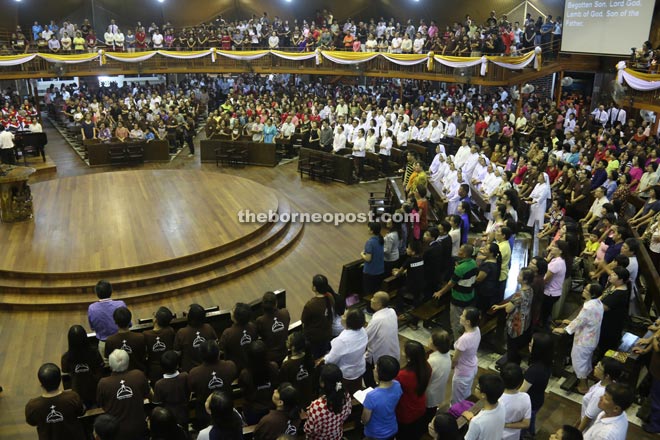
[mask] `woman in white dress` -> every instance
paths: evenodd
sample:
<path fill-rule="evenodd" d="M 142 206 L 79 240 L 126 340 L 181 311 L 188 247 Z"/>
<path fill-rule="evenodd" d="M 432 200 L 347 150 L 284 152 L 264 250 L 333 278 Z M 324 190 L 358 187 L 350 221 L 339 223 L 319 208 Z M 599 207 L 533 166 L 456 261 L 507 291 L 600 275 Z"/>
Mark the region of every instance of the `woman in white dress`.
<path fill-rule="evenodd" d="M 530 195 L 525 201 L 530 204 L 530 213 L 527 226 L 532 227 L 537 231 L 543 227 L 544 223 L 544 217 L 547 205 L 547 202 L 551 195 L 548 173 L 541 173 L 538 178 L 537 183 Z"/>

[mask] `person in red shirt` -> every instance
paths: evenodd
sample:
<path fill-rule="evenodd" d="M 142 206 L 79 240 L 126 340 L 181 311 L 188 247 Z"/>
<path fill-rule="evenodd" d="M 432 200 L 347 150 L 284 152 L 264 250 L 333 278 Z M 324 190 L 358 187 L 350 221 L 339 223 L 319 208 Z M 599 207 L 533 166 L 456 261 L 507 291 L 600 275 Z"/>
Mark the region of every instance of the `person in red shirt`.
<path fill-rule="evenodd" d="M 488 123 L 485 122 L 483 115 L 479 115 L 479 117 L 478 121 L 475 125 L 475 132 L 476 136 L 480 137 L 484 137 L 486 133 L 488 127 Z"/>
<path fill-rule="evenodd" d="M 518 185 L 522 184 L 523 180 L 524 177 L 528 169 L 526 161 L 524 157 L 520 157 L 520 158 L 517 170 L 513 180 L 514 185 Z"/>
<path fill-rule="evenodd" d="M 224 50 L 231 50 L 232 48 L 232 39 L 229 33 L 229 31 L 225 31 L 221 38 L 221 49 Z"/>
<path fill-rule="evenodd" d="M 145 50 L 147 46 L 146 39 L 146 35 L 145 31 L 143 27 L 139 27 L 136 32 L 135 34 L 136 46 L 136 51 L 143 51 Z"/>
<path fill-rule="evenodd" d="M 395 379 L 401 384 L 403 393 L 396 408 L 396 414 L 399 427 L 397 437 L 404 439 L 419 439 L 425 431 L 426 397 L 425 393 L 431 376 L 431 368 L 426 359 L 426 354 L 423 345 L 416 341 L 410 340 L 405 344 L 404 351 L 408 363 L 399 373 Z"/>

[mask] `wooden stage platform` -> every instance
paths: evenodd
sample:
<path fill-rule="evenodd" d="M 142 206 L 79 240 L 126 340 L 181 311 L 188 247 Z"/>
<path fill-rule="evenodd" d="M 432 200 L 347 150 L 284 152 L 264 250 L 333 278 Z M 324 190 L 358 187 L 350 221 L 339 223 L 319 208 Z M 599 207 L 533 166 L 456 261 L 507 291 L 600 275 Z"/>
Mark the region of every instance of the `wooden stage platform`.
<path fill-rule="evenodd" d="M 292 244 L 302 229 L 302 225 L 285 223 L 239 223 L 238 212 L 246 208 L 253 212 L 290 212 L 288 201 L 273 190 L 250 180 L 225 174 L 180 170 L 140 170 L 105 173 L 59 179 L 32 185 L 35 213 L 33 221 L 0 225 L 0 243 L 4 244 L 0 258 L 0 308 L 44 309 L 86 307 L 98 279 L 106 279 L 112 282 L 120 298 L 134 301 L 160 298 L 209 286 L 243 273 L 273 258 Z"/>
<path fill-rule="evenodd" d="M 22 157 L 18 158 L 16 165 L 21 166 L 28 166 L 33 168 L 36 170 L 36 174 L 42 173 L 55 172 L 57 171 L 57 167 L 55 162 L 46 153 L 46 162 L 39 156 L 28 156 L 27 161 Z"/>

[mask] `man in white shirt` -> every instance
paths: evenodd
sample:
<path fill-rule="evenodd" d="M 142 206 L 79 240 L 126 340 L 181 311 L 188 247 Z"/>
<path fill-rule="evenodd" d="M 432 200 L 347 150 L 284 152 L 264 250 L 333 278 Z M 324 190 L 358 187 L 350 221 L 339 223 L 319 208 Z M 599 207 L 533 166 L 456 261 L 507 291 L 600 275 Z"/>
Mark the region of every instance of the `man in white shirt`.
<path fill-rule="evenodd" d="M 277 49 L 279 46 L 279 37 L 278 37 L 276 32 L 274 30 L 268 40 L 269 48 L 272 49 Z"/>
<path fill-rule="evenodd" d="M 156 29 L 152 37 L 153 48 L 155 49 L 159 49 L 163 48 L 163 42 L 164 38 L 163 36 L 158 29 Z"/>
<path fill-rule="evenodd" d="M 602 125 L 603 127 L 607 124 L 609 119 L 609 115 L 607 111 L 605 109 L 604 105 L 601 105 L 597 108 L 591 113 L 594 117 L 594 124 L 597 125 Z"/>
<path fill-rule="evenodd" d="M 431 127 L 430 132 L 429 141 L 432 145 L 436 145 L 440 143 L 442 141 L 443 133 L 442 129 L 441 129 L 437 120 L 432 120 L 431 123 Z"/>
<path fill-rule="evenodd" d="M 446 127 L 445 132 L 445 136 L 453 138 L 455 137 L 457 132 L 457 128 L 454 122 L 450 119 Z"/>
<path fill-rule="evenodd" d="M 615 104 L 608 110 L 609 116 L 609 124 L 612 128 L 616 126 L 617 122 L 621 122 L 622 126 L 625 126 L 626 116 L 626 112 L 624 109 L 620 108 Z"/>
<path fill-rule="evenodd" d="M 344 133 L 344 128 L 341 124 L 337 124 L 335 135 L 333 141 L 333 152 L 336 153 L 340 150 L 346 147 L 346 136 Z"/>
<path fill-rule="evenodd" d="M 529 428 L 531 417 L 531 400 L 529 394 L 518 391 L 523 382 L 524 376 L 520 366 L 513 363 L 509 363 L 504 366 L 500 374 L 505 386 L 504 394 L 500 397 L 499 402 L 504 405 L 505 411 L 505 429 L 501 440 L 518 440 L 521 436 L 521 430 Z"/>
<path fill-rule="evenodd" d="M 474 395 L 480 399 L 486 399 L 484 407 L 475 417 L 470 411 L 463 412 L 463 416 L 469 421 L 469 427 L 464 440 L 501 440 L 503 436 L 506 416 L 504 405 L 498 402 L 504 391 L 504 385 L 501 378 L 497 374 L 486 373 L 479 377 L 477 386 Z"/>
<path fill-rule="evenodd" d="M 398 325 L 396 311 L 389 307 L 390 298 L 388 292 L 380 291 L 375 293 L 371 300 L 370 306 L 375 311 L 366 328 L 368 339 L 366 354 L 367 369 L 364 378 L 365 386 L 375 386 L 375 381 L 373 375 L 373 368 L 379 358 L 384 355 L 392 356 L 399 361 L 400 357 L 400 350 L 398 332 Z"/>
<path fill-rule="evenodd" d="M 419 129 L 418 137 L 417 138 L 420 143 L 424 144 L 428 142 L 430 137 L 431 129 L 427 122 L 423 120 L 422 125 Z"/>
<path fill-rule="evenodd" d="M 625 440 L 628 426 L 628 421 L 625 412 L 633 402 L 634 398 L 634 394 L 633 389 L 626 385 L 618 383 L 612 383 L 606 387 L 605 393 L 601 396 L 598 406 L 602 411 L 597 417 L 593 425 L 584 433 L 584 440 Z"/>
<path fill-rule="evenodd" d="M 336 107 L 335 112 L 335 113 L 338 118 L 341 117 L 345 117 L 348 113 L 348 106 L 344 101 L 344 100 L 340 98 Z"/>
<path fill-rule="evenodd" d="M 295 126 L 292 122 L 292 117 L 288 116 L 284 123 L 282 124 L 280 128 L 280 132 L 278 136 L 279 137 L 283 139 L 291 139 L 291 138 L 295 131 Z"/>
<path fill-rule="evenodd" d="M 364 162 L 366 154 L 366 140 L 364 134 L 364 130 L 361 128 L 354 130 L 357 134 L 352 146 L 352 154 L 356 164 L 358 178 L 362 178 L 364 166 Z"/>
<path fill-rule="evenodd" d="M 0 154 L 2 162 L 6 164 L 11 164 L 15 163 L 15 154 L 13 150 L 14 146 L 14 134 L 6 128 L 4 131 L 0 132 Z"/>

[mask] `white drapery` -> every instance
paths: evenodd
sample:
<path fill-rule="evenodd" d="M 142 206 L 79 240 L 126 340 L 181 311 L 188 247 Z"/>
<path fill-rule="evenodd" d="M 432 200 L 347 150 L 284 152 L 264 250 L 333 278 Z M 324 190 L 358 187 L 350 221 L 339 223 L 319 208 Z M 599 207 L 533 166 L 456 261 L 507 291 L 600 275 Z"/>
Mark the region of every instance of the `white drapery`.
<path fill-rule="evenodd" d="M 620 61 L 616 66 L 618 71 L 617 76 L 617 82 L 622 85 L 624 81 L 632 88 L 639 91 L 650 91 L 660 89 L 660 75 L 655 75 L 639 73 L 627 68 L 625 61 Z"/>
<path fill-rule="evenodd" d="M 357 58 L 353 58 L 349 56 L 336 56 L 322 50 L 321 54 L 323 57 L 335 63 L 339 64 L 348 65 L 364 63 L 373 59 L 380 55 L 379 53 L 373 53 L 373 55 L 366 56 Z M 352 52 L 347 52 L 346 55 L 353 54 Z M 362 53 L 359 54 L 362 55 Z"/>
<path fill-rule="evenodd" d="M 3 58 L 0 62 L 0 66 L 14 66 L 22 64 L 33 60 L 38 54 L 25 54 L 27 55 L 7 56 Z"/>

